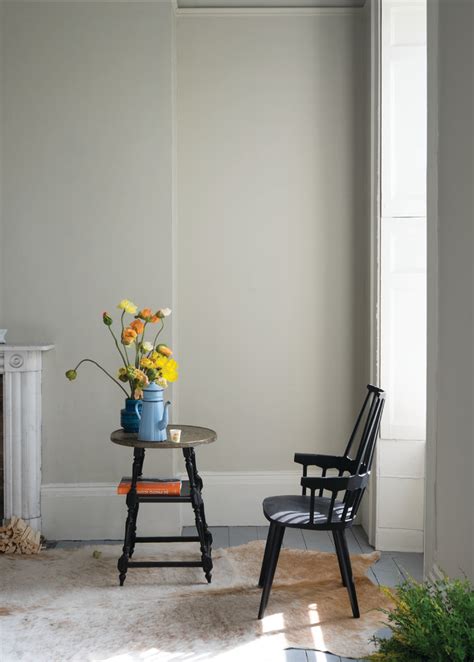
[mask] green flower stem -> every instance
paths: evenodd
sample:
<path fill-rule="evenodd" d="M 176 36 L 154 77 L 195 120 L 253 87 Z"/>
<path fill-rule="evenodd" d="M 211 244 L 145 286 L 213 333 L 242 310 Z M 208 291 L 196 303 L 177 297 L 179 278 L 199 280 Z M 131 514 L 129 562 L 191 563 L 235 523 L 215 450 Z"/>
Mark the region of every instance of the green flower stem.
<path fill-rule="evenodd" d="M 141 342 L 137 343 L 136 362 L 136 367 L 138 368 L 140 367 L 139 354 L 139 347 L 143 344 L 145 335 L 146 327 L 148 323 L 147 321 L 144 321 L 144 326 L 142 334 Z"/>
<path fill-rule="evenodd" d="M 164 327 L 164 318 L 161 318 L 161 327 L 157 333 L 154 339 L 153 344 L 153 349 L 154 347 L 155 349 L 157 340 L 161 332 L 163 331 Z M 147 355 L 150 356 L 153 350 Z"/>
<path fill-rule="evenodd" d="M 115 335 L 110 326 L 108 326 L 110 332 L 113 338 L 116 345 L 118 351 L 123 361 L 125 368 L 128 365 L 124 356 L 121 350 L 117 339 Z"/>
<path fill-rule="evenodd" d="M 115 383 L 119 386 L 125 394 L 128 399 L 129 395 L 123 386 L 106 370 L 98 363 L 91 359 L 87 358 L 82 360 L 77 364 L 77 365 L 75 369 L 76 373 L 82 363 L 89 362 L 93 364 L 99 368 L 102 371 Z"/>
<path fill-rule="evenodd" d="M 123 318 L 124 320 L 125 310 L 123 310 L 121 317 L 121 322 L 122 334 L 123 336 L 124 327 Z M 126 365 L 130 365 L 129 357 L 128 356 L 126 345 L 123 345 L 125 354 L 127 361 Z"/>

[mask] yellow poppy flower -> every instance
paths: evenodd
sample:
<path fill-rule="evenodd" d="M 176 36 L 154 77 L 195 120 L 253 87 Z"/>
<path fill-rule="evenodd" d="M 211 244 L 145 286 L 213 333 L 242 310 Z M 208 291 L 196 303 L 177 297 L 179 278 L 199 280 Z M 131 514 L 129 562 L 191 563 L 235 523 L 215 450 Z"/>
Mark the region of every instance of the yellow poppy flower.
<path fill-rule="evenodd" d="M 161 370 L 162 377 L 169 382 L 175 382 L 178 378 L 178 363 L 173 359 L 168 359 L 166 363 Z"/>
<path fill-rule="evenodd" d="M 152 355 L 153 363 L 155 368 L 161 368 L 166 365 L 166 364 L 169 359 L 163 355 L 155 351 Z"/>
<path fill-rule="evenodd" d="M 130 301 L 126 299 L 122 299 L 124 300 L 121 300 L 117 307 L 121 309 L 130 314 L 135 314 L 137 311 L 137 306 Z"/>

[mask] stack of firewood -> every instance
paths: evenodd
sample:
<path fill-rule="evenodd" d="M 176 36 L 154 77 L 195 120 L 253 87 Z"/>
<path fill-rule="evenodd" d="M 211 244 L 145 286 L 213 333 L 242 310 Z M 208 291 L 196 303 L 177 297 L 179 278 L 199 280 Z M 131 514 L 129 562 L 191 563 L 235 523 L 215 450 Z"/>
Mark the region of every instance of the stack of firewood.
<path fill-rule="evenodd" d="M 15 554 L 38 554 L 42 547 L 41 536 L 40 532 L 33 530 L 23 519 L 13 516 L 11 520 L 7 521 L 5 526 L 0 527 L 0 553 Z"/>

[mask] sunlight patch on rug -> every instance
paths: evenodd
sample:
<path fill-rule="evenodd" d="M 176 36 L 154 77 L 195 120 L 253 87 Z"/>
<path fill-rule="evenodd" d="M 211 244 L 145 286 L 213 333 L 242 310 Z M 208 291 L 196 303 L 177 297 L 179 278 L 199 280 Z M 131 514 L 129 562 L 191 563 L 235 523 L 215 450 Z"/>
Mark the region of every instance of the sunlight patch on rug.
<path fill-rule="evenodd" d="M 201 568 L 130 569 L 124 587 L 119 588 L 116 566 L 121 547 L 108 545 L 67 550 L 48 550 L 35 557 L 0 556 L 2 654 L 7 661 L 62 662 L 71 660 L 93 662 L 198 662 L 211 659 L 225 662 L 261 660 L 285 662 L 284 648 L 297 647 L 328 651 L 344 657 L 364 657 L 373 649 L 369 641 L 384 619 L 377 608 L 390 606 L 387 597 L 364 574 L 379 557 L 378 553 L 351 556 L 361 612 L 361 619 L 353 619 L 346 590 L 341 583 L 336 556 L 330 553 L 286 549 L 282 550 L 265 618 L 261 621 L 256 620 L 261 592 L 257 586 L 264 546 L 264 541 L 255 541 L 238 547 L 214 550 L 213 584 L 207 585 Z M 199 559 L 198 545 L 193 543 L 165 545 L 140 545 L 135 560 Z M 98 559 L 92 557 L 94 549 L 103 552 Z"/>

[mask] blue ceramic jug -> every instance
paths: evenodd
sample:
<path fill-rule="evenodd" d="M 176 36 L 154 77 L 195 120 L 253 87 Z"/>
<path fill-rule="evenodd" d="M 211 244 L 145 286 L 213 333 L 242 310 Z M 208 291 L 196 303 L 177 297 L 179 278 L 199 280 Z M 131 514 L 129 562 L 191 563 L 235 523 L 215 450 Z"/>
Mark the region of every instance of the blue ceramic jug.
<path fill-rule="evenodd" d="M 165 441 L 167 437 L 168 413 L 168 408 L 171 403 L 168 401 L 163 403 L 163 389 L 152 381 L 143 391 L 143 403 L 140 413 L 137 402 L 136 412 L 140 420 L 138 434 L 138 439 L 144 441 Z"/>
<path fill-rule="evenodd" d="M 139 427 L 139 418 L 136 411 L 141 412 L 142 402 L 141 400 L 136 400 L 128 397 L 125 401 L 125 408 L 121 409 L 120 416 L 121 426 L 126 433 L 138 433 Z"/>

